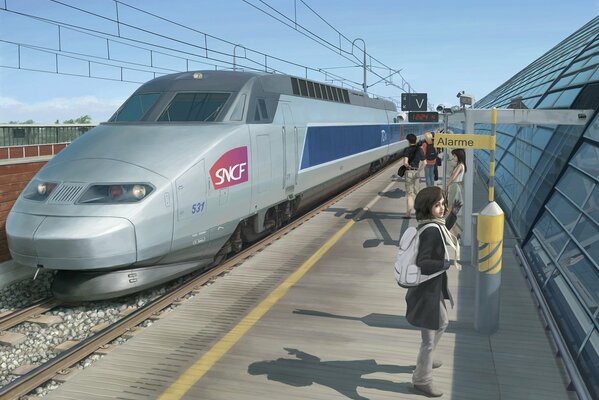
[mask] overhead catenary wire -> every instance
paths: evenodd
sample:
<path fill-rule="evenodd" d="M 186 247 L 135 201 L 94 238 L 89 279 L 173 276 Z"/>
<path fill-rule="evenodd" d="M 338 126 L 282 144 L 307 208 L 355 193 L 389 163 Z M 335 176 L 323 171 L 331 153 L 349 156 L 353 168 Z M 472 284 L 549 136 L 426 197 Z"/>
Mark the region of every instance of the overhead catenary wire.
<path fill-rule="evenodd" d="M 108 17 L 77 7 L 55 0 L 48 0 L 57 4 L 112 22 L 152 35 L 181 44 L 189 46 L 200 50 L 206 54 L 198 55 L 197 53 L 171 47 L 123 36 L 119 36 L 109 32 L 85 27 L 84 26 L 67 23 L 22 12 L 7 9 L 2 11 L 10 12 L 15 14 L 60 26 L 78 30 L 87 34 L 91 32 L 111 38 L 118 38 L 127 41 L 157 48 L 173 53 L 183 54 L 189 57 L 190 61 L 201 62 L 195 57 L 215 61 L 230 66 L 232 63 L 225 57 L 232 57 L 232 54 L 202 46 L 165 35 L 161 35 L 146 29 Z M 306 66 L 245 47 L 246 50 L 271 59 L 297 67 L 304 69 L 307 77 L 307 71 L 319 73 L 324 73 L 320 69 Z M 245 59 L 260 66 L 261 68 L 249 65 L 239 65 L 247 69 L 259 71 L 264 70 L 279 73 L 284 73 L 284 72 L 261 63 L 246 56 Z M 337 75 L 329 73 L 327 75 L 342 83 L 350 83 L 349 88 L 354 84 L 356 89 L 360 84 Z M 182 25 L 180 25 L 196 32 L 216 40 L 232 45 L 234 43 Z M 208 53 L 224 57 L 226 59 L 221 58 L 211 57 Z M 148 15 L 159 17 L 154 14 L 148 13 Z M 165 19 L 167 22 L 174 23 L 173 21 Z M 139 8 L 140 12 L 147 13 Z M 220 65 L 213 64 L 216 68 Z M 119 4 L 125 4 L 120 1 Z"/>
<path fill-rule="evenodd" d="M 287 73 L 273 67 L 273 62 L 284 63 L 303 70 L 306 78 L 308 78 L 308 72 L 324 74 L 324 80 L 337 81 L 359 91 L 360 83 L 334 73 L 324 68 L 310 67 L 261 52 L 244 46 L 243 63 L 235 60 L 235 47 L 232 54 L 209 46 L 208 39 L 231 46 L 239 46 L 233 42 L 201 31 L 118 0 L 114 0 L 116 11 L 116 19 L 57 0 L 47 0 L 54 3 L 116 24 L 118 32 L 116 34 L 106 30 L 101 30 L 42 17 L 10 9 L 5 1 L 1 10 L 55 25 L 63 29 L 71 29 L 77 32 L 97 37 L 110 42 L 154 53 L 185 60 L 188 69 L 189 62 L 210 65 L 216 69 L 229 67 L 237 62 L 237 66 L 244 69 L 280 73 Z M 128 8 L 204 36 L 204 45 L 199 44 L 155 32 L 138 25 L 124 21 L 119 17 L 118 6 Z M 14 43 L 31 49 L 53 51 L 59 56 L 68 58 L 68 55 L 89 58 L 86 62 L 108 61 L 100 64 L 134 70 L 130 65 L 152 69 L 139 71 L 159 74 L 172 71 L 172 68 L 140 62 L 133 62 L 111 57 L 99 57 L 78 52 L 69 52 L 61 48 L 59 41 L 59 48 L 54 50 L 24 43 Z M 307 32 L 299 32 L 333 52 L 334 51 L 353 64 L 350 68 L 360 67 L 352 58 L 353 54 L 309 31 L 300 24 L 296 25 Z M 179 46 L 167 46 L 145 40 L 136 39 L 132 36 L 123 34 L 121 27 L 126 27 L 163 40 L 171 41 Z M 375 75 L 381 78 L 375 84 L 383 81 L 404 90 L 387 79 L 395 73 L 385 77 L 372 70 L 378 66 L 371 65 L 369 69 Z M 349 40 L 302 0 L 300 1 L 330 27 L 340 34 L 345 40 Z M 293 29 L 299 30 L 289 23 L 290 19 L 277 11 L 282 16 L 276 20 Z M 265 11 L 244 0 L 242 1 L 264 12 Z M 262 4 L 268 6 L 274 11 L 275 9 L 260 0 Z M 254 58 L 264 58 L 263 62 Z M 191 48 L 187 51 L 183 46 Z M 266 13 L 276 19 L 271 13 Z M 385 67 L 390 71 L 395 71 L 390 68 Z M 270 67 L 267 60 L 271 60 Z M 377 60 L 369 55 L 372 60 Z"/>
<path fill-rule="evenodd" d="M 268 15 L 272 18 L 295 30 L 322 45 L 324 43 L 332 51 L 331 47 L 343 57 L 343 53 L 354 55 L 355 60 L 349 60 L 354 62 L 358 61 L 358 57 L 351 52 L 344 50 L 341 46 L 337 46 L 309 30 L 308 28 L 286 16 L 263 0 L 257 0 L 290 22 L 286 23 L 279 18 L 253 4 L 247 0 L 242 1 Z M 371 55 L 366 53 L 371 62 L 374 60 L 387 69 L 395 72 L 386 77 L 382 76 L 372 69 L 372 65 L 367 69 L 374 75 L 381 79 L 374 84 L 384 81 L 388 84 L 394 86 L 403 91 L 410 92 L 414 91 L 412 87 L 401 74 L 399 70 L 393 69 Z M 336 32 L 341 38 L 345 39 L 347 43 L 351 44 L 354 42 L 351 40 L 331 24 L 312 8 L 303 0 L 300 0 L 306 7 L 328 26 Z M 399 86 L 386 79 L 398 73 L 402 80 L 402 85 Z M 369 87 L 374 86 L 372 83 Z M 297 29 L 298 25 L 301 29 Z"/>

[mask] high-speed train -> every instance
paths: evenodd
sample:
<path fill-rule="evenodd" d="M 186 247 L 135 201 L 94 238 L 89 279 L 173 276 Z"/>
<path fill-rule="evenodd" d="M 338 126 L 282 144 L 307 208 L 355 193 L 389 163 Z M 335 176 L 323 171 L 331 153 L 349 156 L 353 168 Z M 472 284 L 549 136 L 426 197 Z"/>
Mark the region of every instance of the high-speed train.
<path fill-rule="evenodd" d="M 166 75 L 145 83 L 122 105 L 110 119 L 84 134 L 48 162 L 34 177 L 18 198 L 8 216 L 6 228 L 10 253 L 16 262 L 28 267 L 58 270 L 51 288 L 57 297 L 73 301 L 105 299 L 138 291 L 175 278 L 196 269 L 205 268 L 267 234 L 292 218 L 294 214 L 359 179 L 381 166 L 406 146 L 405 135 L 411 131 L 419 135 L 435 126 L 393 123 L 398 111 L 392 102 L 368 97 L 363 93 L 286 75 L 227 71 L 197 71 Z"/>

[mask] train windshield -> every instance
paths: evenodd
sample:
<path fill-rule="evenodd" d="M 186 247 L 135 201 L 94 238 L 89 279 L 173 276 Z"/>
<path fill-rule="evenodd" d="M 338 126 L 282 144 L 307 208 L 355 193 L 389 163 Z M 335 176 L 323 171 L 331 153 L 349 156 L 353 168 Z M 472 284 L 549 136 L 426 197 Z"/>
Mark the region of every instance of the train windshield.
<path fill-rule="evenodd" d="M 197 92 L 191 93 L 181 93 L 177 94 L 167 108 L 159 117 L 157 121 L 166 122 L 183 122 L 187 121 L 204 122 L 208 122 L 215 121 L 223 109 L 231 93 Z"/>
<path fill-rule="evenodd" d="M 114 115 L 108 122 L 113 122 L 140 121 L 144 115 L 152 106 L 160 96 L 160 93 L 146 93 L 132 96 Z"/>

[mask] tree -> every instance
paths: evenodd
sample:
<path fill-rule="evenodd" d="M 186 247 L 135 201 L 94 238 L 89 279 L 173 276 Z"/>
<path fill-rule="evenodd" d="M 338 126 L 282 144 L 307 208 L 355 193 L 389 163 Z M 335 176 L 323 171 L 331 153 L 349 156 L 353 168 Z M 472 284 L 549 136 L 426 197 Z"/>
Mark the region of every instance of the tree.
<path fill-rule="evenodd" d="M 91 117 L 88 115 L 84 115 L 75 119 L 71 119 L 63 121 L 64 124 L 90 124 L 91 122 Z"/>

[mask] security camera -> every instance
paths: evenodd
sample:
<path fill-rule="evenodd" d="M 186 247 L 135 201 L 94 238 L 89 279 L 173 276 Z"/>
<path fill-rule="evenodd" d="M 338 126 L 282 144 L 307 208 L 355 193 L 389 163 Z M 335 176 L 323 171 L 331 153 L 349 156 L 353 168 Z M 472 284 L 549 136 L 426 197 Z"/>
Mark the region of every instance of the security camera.
<path fill-rule="evenodd" d="M 446 107 L 442 104 L 440 104 L 436 107 L 436 111 L 440 113 L 447 114 L 453 114 L 453 112 L 452 108 Z"/>
<path fill-rule="evenodd" d="M 475 101 L 473 96 L 465 93 L 463 90 L 456 95 L 460 100 L 460 105 L 463 106 L 468 105 L 472 106 L 473 105 Z"/>
<path fill-rule="evenodd" d="M 407 120 L 407 113 L 405 112 L 399 112 L 396 118 L 397 122 L 403 121 Z"/>
<path fill-rule="evenodd" d="M 460 95 L 460 105 L 465 106 L 465 105 L 469 105 L 472 106 L 474 102 L 474 97 L 470 95 L 465 95 L 464 93 L 461 97 Z"/>

